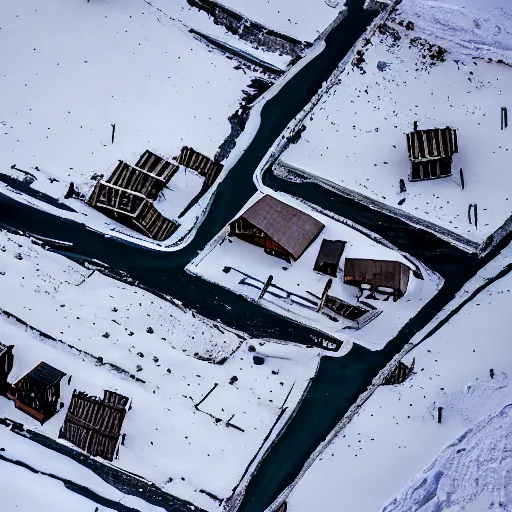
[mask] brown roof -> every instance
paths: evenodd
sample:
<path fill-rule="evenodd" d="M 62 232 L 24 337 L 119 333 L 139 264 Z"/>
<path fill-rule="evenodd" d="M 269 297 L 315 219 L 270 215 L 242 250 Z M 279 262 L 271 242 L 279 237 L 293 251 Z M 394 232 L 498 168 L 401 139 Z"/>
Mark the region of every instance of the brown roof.
<path fill-rule="evenodd" d="M 315 218 L 302 211 L 282 202 L 270 195 L 265 195 L 240 216 L 266 233 L 271 238 L 285 249 L 296 259 L 300 257 L 323 229 L 325 226 Z"/>
<path fill-rule="evenodd" d="M 405 294 L 409 279 L 410 268 L 402 262 L 397 261 L 381 260 L 350 258 L 346 258 L 344 265 L 344 280 L 345 284 L 350 284 L 367 283 L 376 286 L 389 287 L 400 291 Z"/>

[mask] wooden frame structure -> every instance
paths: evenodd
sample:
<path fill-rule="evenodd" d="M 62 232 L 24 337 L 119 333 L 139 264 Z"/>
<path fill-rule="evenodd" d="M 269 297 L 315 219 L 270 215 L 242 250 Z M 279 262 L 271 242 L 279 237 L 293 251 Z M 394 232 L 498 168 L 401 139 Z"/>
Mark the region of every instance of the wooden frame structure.
<path fill-rule="evenodd" d="M 224 166 L 219 162 L 217 162 L 188 146 L 183 146 L 179 156 L 175 158 L 178 164 L 182 165 L 195 171 L 201 176 L 204 177 L 204 188 L 209 189 L 217 179 Z"/>
<path fill-rule="evenodd" d="M 340 262 L 346 243 L 346 242 L 338 240 L 331 240 L 323 239 L 321 245 L 316 261 L 314 265 L 314 270 L 316 271 L 332 277 L 337 277 Z"/>
<path fill-rule="evenodd" d="M 157 241 L 163 241 L 170 237 L 179 227 L 178 223 L 163 216 L 152 203 L 180 168 L 147 149 L 140 157 L 135 167 L 120 160 L 112 174 L 107 180 L 98 180 L 89 200 L 91 206 L 105 215 L 136 231 Z"/>
<path fill-rule="evenodd" d="M 65 439 L 92 456 L 97 456 L 109 461 L 113 460 L 116 455 L 124 419 L 127 412 L 128 398 L 115 392 L 105 390 L 103 399 L 96 397 L 90 396 L 85 393 L 74 390 L 64 423 L 59 431 L 59 438 Z"/>
<path fill-rule="evenodd" d="M 452 176 L 452 162 L 453 154 L 458 153 L 458 145 L 457 130 L 447 127 L 442 129 L 438 128 L 425 130 L 415 130 L 407 135 L 407 143 L 411 168 L 409 179 L 411 181 L 418 181 Z"/>
<path fill-rule="evenodd" d="M 16 407 L 37 420 L 42 424 L 57 413 L 60 396 L 60 382 L 66 374 L 59 370 L 44 362 L 41 362 L 11 387 L 8 396 L 14 400 Z"/>
<path fill-rule="evenodd" d="M 398 261 L 346 258 L 344 266 L 344 283 L 361 288 L 363 285 L 368 286 L 372 295 L 381 290 L 387 292 L 388 289 L 392 290 L 393 297 L 395 301 L 403 296 L 407 290 L 410 274 L 410 268 L 403 263 Z"/>
<path fill-rule="evenodd" d="M 255 203 L 239 217 L 232 221 L 229 226 L 229 236 L 233 236 L 264 249 L 266 253 L 289 262 L 298 260 L 325 227 L 320 221 L 302 211 L 282 202 L 270 195 L 265 195 Z"/>
<path fill-rule="evenodd" d="M 8 389 L 8 384 L 7 380 L 9 375 L 12 370 L 14 361 L 14 356 L 12 351 L 15 345 L 4 345 L 0 342 L 0 394 L 5 395 Z"/>

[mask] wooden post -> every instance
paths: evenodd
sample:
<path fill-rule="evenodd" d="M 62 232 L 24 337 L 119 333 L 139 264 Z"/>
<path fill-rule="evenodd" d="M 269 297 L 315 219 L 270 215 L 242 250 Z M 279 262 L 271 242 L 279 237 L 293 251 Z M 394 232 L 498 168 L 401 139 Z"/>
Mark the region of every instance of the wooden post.
<path fill-rule="evenodd" d="M 111 124 L 112 130 L 112 136 L 111 141 L 112 139 L 112 145 L 114 142 L 115 135 L 115 131 L 116 125 L 115 124 Z"/>
<path fill-rule="evenodd" d="M 474 211 L 474 219 L 475 229 L 477 229 L 478 225 L 478 215 L 477 204 L 475 204 L 473 205 Z"/>
<path fill-rule="evenodd" d="M 329 290 L 332 285 L 332 278 L 329 278 L 324 288 L 321 299 L 319 305 L 316 312 L 320 312 L 323 307 Z"/>
<path fill-rule="evenodd" d="M 418 121 L 414 121 L 414 131 L 417 131 L 418 129 Z"/>
<path fill-rule="evenodd" d="M 443 407 L 438 407 L 438 423 L 439 425 L 442 421 L 442 415 Z"/>
<path fill-rule="evenodd" d="M 407 191 L 405 181 L 402 179 L 399 180 L 400 193 L 405 193 Z"/>
<path fill-rule="evenodd" d="M 504 127 L 507 128 L 508 126 L 508 112 L 507 107 L 503 107 L 504 111 Z"/>
<path fill-rule="evenodd" d="M 262 299 L 270 286 L 272 282 L 273 278 L 272 274 L 271 276 L 270 274 L 258 298 L 258 301 Z"/>
<path fill-rule="evenodd" d="M 465 187 L 465 186 L 463 170 L 464 169 L 460 168 L 460 175 L 461 187 L 463 191 Z"/>
<path fill-rule="evenodd" d="M 471 211 L 473 207 L 473 204 L 470 204 L 468 208 L 468 220 L 471 226 L 472 223 L 471 216 Z"/>
<path fill-rule="evenodd" d="M 501 129 L 502 130 L 504 130 L 504 110 L 502 106 L 500 112 Z"/>

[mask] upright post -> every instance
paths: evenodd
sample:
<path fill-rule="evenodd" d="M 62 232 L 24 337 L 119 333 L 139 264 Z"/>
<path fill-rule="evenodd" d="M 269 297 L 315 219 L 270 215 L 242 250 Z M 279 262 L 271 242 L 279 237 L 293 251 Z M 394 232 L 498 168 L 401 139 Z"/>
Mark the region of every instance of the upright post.
<path fill-rule="evenodd" d="M 442 415 L 443 407 L 438 407 L 438 423 L 439 425 L 442 421 Z"/>
<path fill-rule="evenodd" d="M 262 299 L 270 286 L 272 282 L 273 278 L 272 274 L 271 276 L 270 274 L 263 288 L 262 289 L 258 298 L 258 301 Z"/>
<path fill-rule="evenodd" d="M 115 133 L 115 129 L 116 127 L 115 123 L 113 124 L 111 124 L 112 130 L 112 134 L 111 138 L 112 144 L 114 143 Z"/>
<path fill-rule="evenodd" d="M 460 168 L 460 177 L 461 187 L 463 191 L 465 187 L 465 186 L 463 170 L 464 169 Z"/>
<path fill-rule="evenodd" d="M 329 278 L 324 288 L 321 299 L 319 305 L 316 312 L 320 312 L 323 307 L 329 290 L 332 285 L 332 278 Z"/>

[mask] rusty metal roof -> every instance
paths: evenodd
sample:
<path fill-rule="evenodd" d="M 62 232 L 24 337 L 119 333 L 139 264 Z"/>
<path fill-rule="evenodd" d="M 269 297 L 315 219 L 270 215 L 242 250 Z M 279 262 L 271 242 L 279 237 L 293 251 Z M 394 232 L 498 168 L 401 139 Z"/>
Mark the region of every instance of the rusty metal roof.
<path fill-rule="evenodd" d="M 324 224 L 306 213 L 283 202 L 269 195 L 265 195 L 240 216 L 263 231 L 271 238 L 285 249 L 297 260 L 305 251 L 318 235 L 325 228 Z"/>

